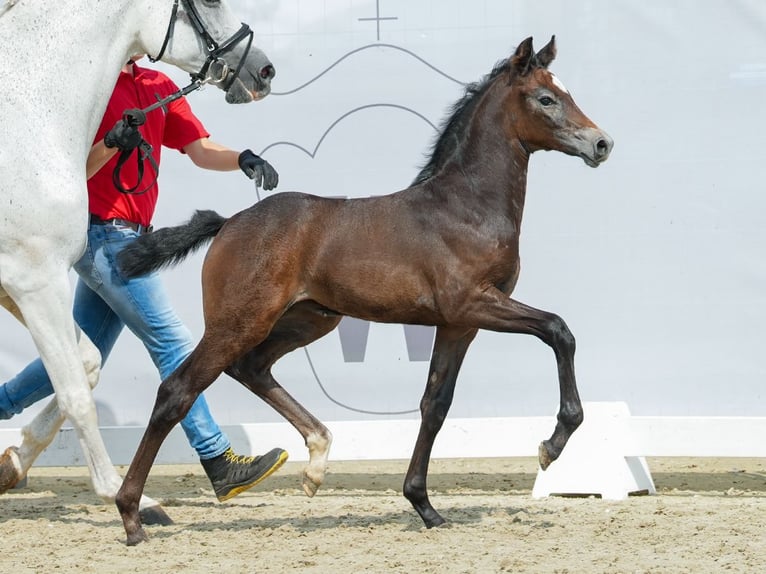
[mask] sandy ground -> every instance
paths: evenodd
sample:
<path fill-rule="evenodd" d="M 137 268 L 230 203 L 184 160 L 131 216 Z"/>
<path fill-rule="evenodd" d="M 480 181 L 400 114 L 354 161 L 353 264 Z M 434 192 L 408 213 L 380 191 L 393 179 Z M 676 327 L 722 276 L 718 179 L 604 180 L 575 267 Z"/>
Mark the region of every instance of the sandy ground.
<path fill-rule="evenodd" d="M 167 527 L 146 527 L 151 542 L 128 549 L 116 507 L 101 503 L 91 491 L 85 468 L 38 468 L 31 470 L 28 487 L 0 497 L 0 536 L 4 551 L 0 557 L 0 572 L 113 573 L 117 572 L 250 573 L 329 573 L 384 572 L 388 573 L 579 572 L 617 573 L 628 572 L 766 572 L 766 459 L 648 459 L 658 495 L 634 497 L 622 502 L 595 498 L 531 498 L 537 466 L 534 459 L 433 460 L 428 482 L 433 504 L 450 522 L 450 527 L 427 530 L 400 492 L 407 462 L 333 462 L 325 484 L 314 499 L 307 499 L 300 488 L 300 463 L 289 463 L 263 484 L 222 505 L 216 501 L 200 466 L 159 466 L 152 471 L 146 493 L 161 500 L 177 524 Z"/>

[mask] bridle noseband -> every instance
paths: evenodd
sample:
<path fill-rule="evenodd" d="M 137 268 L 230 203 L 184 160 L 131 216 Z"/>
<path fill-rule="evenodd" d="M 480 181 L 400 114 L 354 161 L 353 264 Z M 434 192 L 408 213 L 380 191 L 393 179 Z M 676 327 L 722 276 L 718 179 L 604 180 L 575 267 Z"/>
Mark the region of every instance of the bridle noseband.
<path fill-rule="evenodd" d="M 252 44 L 253 38 L 253 32 L 247 24 L 243 23 L 238 31 L 220 45 L 208 32 L 192 0 L 180 0 L 182 2 L 191 24 L 197 33 L 206 43 L 207 58 L 200 71 L 195 74 L 191 74 L 192 81 L 204 82 L 208 80 L 219 85 L 224 91 L 228 91 L 232 84 L 239 74 Z M 173 6 L 165 38 L 157 57 L 148 56 L 150 61 L 155 62 L 161 59 L 173 34 L 179 6 L 179 0 L 175 0 Z M 229 67 L 220 56 L 230 51 L 245 38 L 247 36 L 247 44 L 242 56 L 235 70 L 231 73 Z M 206 78 L 212 63 L 218 63 L 221 67 L 220 78 Z"/>

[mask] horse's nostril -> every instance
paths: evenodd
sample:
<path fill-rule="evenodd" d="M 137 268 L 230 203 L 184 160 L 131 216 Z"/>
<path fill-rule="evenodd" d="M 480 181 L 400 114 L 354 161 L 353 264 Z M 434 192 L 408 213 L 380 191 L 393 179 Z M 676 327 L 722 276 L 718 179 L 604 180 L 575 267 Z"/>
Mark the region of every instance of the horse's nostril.
<path fill-rule="evenodd" d="M 273 66 L 271 65 L 266 65 L 268 66 L 264 66 L 260 71 L 260 74 L 261 78 L 266 79 L 270 79 L 274 77 L 275 75 L 275 70 Z"/>

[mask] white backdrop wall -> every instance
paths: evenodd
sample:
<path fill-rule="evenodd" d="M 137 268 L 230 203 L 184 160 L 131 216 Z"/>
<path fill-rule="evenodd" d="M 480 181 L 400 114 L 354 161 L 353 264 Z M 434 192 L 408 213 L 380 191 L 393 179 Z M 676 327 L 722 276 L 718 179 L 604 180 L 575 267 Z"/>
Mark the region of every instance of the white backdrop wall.
<path fill-rule="evenodd" d="M 256 31 L 256 43 L 270 55 L 277 69 L 273 95 L 258 104 L 230 107 L 214 87 L 190 95 L 191 104 L 218 142 L 263 154 L 280 172 L 279 191 L 298 190 L 326 196 L 367 197 L 404 189 L 418 172 L 443 116 L 468 83 L 479 79 L 528 35 L 539 49 L 555 33 L 560 54 L 552 66 L 585 112 L 616 140 L 612 158 L 596 171 L 560 153 L 532 156 L 522 240 L 522 273 L 514 298 L 563 316 L 578 339 L 576 366 L 581 396 L 588 401 L 626 401 L 636 415 L 766 415 L 766 369 L 761 353 L 766 341 L 766 200 L 763 195 L 766 106 L 766 3 L 760 0 L 592 1 L 427 0 L 232 0 L 235 9 Z M 320 418 L 327 421 L 413 419 L 425 383 L 432 330 L 343 320 L 342 329 L 282 360 L 274 371 L 284 386 Z M 459 379 L 451 417 L 471 418 L 551 415 L 559 396 L 553 353 L 533 337 L 481 333 L 470 350 Z M 170 150 L 164 154 L 156 226 L 179 223 L 199 207 L 230 215 L 263 197 L 241 173 L 204 173 Z M 103 426 L 143 425 L 147 421 L 159 379 L 147 355 L 130 333 L 122 335 L 95 392 Z M 233 381 L 223 376 L 206 394 L 218 421 L 226 425 L 280 421 L 277 415 Z M 198 337 L 202 331 L 199 278 L 202 255 L 164 275 L 177 310 Z M 0 316 L 0 380 L 7 380 L 37 355 L 27 333 L 6 314 Z M 38 411 L 33 407 L 0 427 L 17 429 Z M 182 86 L 188 81 L 184 73 L 162 66 Z"/>

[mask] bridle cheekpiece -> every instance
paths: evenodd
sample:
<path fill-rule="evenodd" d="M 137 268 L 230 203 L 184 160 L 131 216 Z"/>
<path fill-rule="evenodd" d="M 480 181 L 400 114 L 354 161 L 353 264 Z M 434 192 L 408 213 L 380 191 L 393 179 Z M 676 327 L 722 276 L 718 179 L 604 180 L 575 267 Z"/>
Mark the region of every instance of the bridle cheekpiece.
<path fill-rule="evenodd" d="M 165 38 L 157 56 L 149 56 L 150 61 L 155 62 L 161 59 L 173 35 L 176 20 L 180 1 L 183 5 L 191 24 L 199 36 L 206 43 L 207 58 L 199 72 L 191 74 L 192 81 L 203 83 L 207 81 L 219 85 L 224 91 L 228 91 L 232 84 L 239 74 L 249 51 L 253 40 L 253 32 L 247 24 L 243 23 L 238 31 L 220 45 L 209 33 L 192 0 L 174 0 L 173 6 Z M 247 36 L 247 44 L 236 68 L 232 73 L 229 67 L 221 57 L 243 41 Z M 214 78 L 207 75 L 213 62 L 221 67 L 220 75 Z"/>

